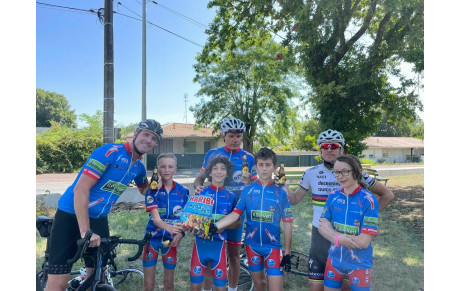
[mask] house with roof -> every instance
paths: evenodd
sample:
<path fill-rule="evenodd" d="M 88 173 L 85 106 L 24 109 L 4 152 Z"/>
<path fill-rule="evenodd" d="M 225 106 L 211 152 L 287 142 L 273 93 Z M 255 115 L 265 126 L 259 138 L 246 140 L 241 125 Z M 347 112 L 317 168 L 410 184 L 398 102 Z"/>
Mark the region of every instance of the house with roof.
<path fill-rule="evenodd" d="M 367 145 L 367 149 L 363 151 L 362 155 L 366 158 L 373 160 L 380 163 L 382 162 L 393 163 L 418 162 L 423 161 L 424 153 L 424 140 L 410 137 L 368 137 L 362 142 Z"/>

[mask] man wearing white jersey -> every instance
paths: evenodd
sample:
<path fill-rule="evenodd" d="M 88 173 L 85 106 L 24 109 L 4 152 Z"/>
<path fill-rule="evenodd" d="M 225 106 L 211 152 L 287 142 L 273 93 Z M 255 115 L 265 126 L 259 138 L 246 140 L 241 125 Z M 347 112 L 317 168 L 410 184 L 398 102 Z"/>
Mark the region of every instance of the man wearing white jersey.
<path fill-rule="evenodd" d="M 301 201 L 307 194 L 308 190 L 312 190 L 313 215 L 311 241 L 309 267 L 309 286 L 311 291 L 322 291 L 324 287 L 324 272 L 327 260 L 328 252 L 331 243 L 320 235 L 318 230 L 320 217 L 329 194 L 341 188 L 333 172 L 333 166 L 338 156 L 344 153 L 345 140 L 340 132 L 329 129 L 320 134 L 317 140 L 319 148 L 319 152 L 323 160 L 323 163 L 305 171 L 297 189 L 293 191 L 286 187 L 288 191 L 291 205 L 295 205 Z M 363 172 L 362 182 L 366 185 L 369 190 L 379 197 L 379 206 L 381 211 L 393 201 L 395 195 L 387 187 L 370 177 L 367 173 Z M 343 286 L 342 290 L 347 287 Z"/>

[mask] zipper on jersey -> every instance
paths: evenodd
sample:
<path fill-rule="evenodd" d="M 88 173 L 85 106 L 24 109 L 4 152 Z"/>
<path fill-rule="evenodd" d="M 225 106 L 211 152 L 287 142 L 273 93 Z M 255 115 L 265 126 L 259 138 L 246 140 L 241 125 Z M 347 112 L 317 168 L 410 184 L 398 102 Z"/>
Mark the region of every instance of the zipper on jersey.
<path fill-rule="evenodd" d="M 217 217 L 217 209 L 218 203 L 217 205 L 218 197 L 218 188 L 216 188 L 215 201 L 215 210 L 214 217 Z M 211 238 L 211 241 L 213 241 L 214 237 L 213 235 Z M 213 222 L 216 223 L 216 221 Z"/>
<path fill-rule="evenodd" d="M 349 207 L 349 197 L 350 196 L 346 195 L 347 198 L 346 209 L 345 215 L 344 228 L 345 235 L 347 235 L 346 231 L 347 223 L 348 205 Z M 341 247 L 341 257 L 340 262 L 342 262 L 343 247 Z"/>
<path fill-rule="evenodd" d="M 167 195 L 167 201 L 166 214 L 166 218 L 170 217 L 169 216 L 169 194 L 165 186 L 165 191 Z M 162 241 L 164 240 L 165 232 L 167 231 L 163 231 Z M 171 235 L 172 237 L 172 234 Z"/>
<path fill-rule="evenodd" d="M 262 243 L 262 219 L 263 203 L 263 198 L 264 194 L 265 186 L 263 186 L 262 192 L 260 213 L 260 226 L 259 230 L 260 236 L 260 246 L 264 245 Z"/>

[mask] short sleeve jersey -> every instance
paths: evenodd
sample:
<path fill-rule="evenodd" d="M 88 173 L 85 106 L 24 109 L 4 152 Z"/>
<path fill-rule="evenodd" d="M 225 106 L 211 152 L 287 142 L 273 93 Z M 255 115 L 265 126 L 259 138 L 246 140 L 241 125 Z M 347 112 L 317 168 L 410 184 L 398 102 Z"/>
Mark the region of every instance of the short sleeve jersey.
<path fill-rule="evenodd" d="M 312 225 L 319 228 L 319 219 L 321 216 L 322 211 L 329 194 L 337 190 L 342 188 L 338 182 L 333 172 L 333 168 L 324 167 L 324 164 L 320 164 L 305 171 L 300 182 L 300 187 L 306 191 L 312 189 L 313 218 Z M 366 185 L 368 189 L 372 189 L 376 184 L 378 182 L 363 171 L 362 176 L 362 182 Z"/>
<path fill-rule="evenodd" d="M 213 203 L 212 217 L 214 222 L 218 221 L 228 214 L 232 212 L 235 207 L 237 200 L 235 194 L 230 191 L 222 186 L 218 188 L 212 184 L 209 184 L 201 193 L 193 196 L 198 196 L 200 195 L 212 198 L 210 203 Z M 212 239 L 227 240 L 227 231 L 225 230 L 220 233 L 214 235 Z"/>
<path fill-rule="evenodd" d="M 94 150 L 83 166 L 72 185 L 66 190 L 58 202 L 58 209 L 70 213 L 75 214 L 74 203 L 74 188 L 81 176 L 85 175 L 96 181 L 95 185 L 90 190 L 88 214 L 90 218 L 97 218 L 106 217 L 114 204 L 127 187 L 128 183 L 133 180 L 140 189 L 148 185 L 148 181 L 146 174 L 146 170 L 140 159 L 131 164 L 133 157 L 128 143 L 122 144 L 109 143 Z"/>
<path fill-rule="evenodd" d="M 239 200 L 235 208 L 234 212 L 239 214 L 246 213 L 247 221 L 246 229 L 245 244 L 253 246 L 265 246 L 276 249 L 281 249 L 282 247 L 280 236 L 281 228 L 281 221 L 286 222 L 293 222 L 291 208 L 287 193 L 284 189 L 271 182 L 264 187 L 261 182 L 257 180 L 244 188 L 242 192 Z"/>
<path fill-rule="evenodd" d="M 359 235 L 363 233 L 373 235 L 377 235 L 379 207 L 377 198 L 370 192 L 360 186 L 355 191 L 348 196 L 343 193 L 343 189 L 330 194 L 325 205 L 322 216 L 330 221 L 336 231 L 350 235 Z M 350 249 L 346 247 L 337 247 L 331 243 L 331 247 L 329 251 L 329 255 L 333 260 L 333 266 L 349 269 L 363 269 L 372 267 L 372 247 L 371 243 L 366 249 Z"/>
<path fill-rule="evenodd" d="M 173 185 L 169 192 L 163 187 L 157 190 L 148 190 L 145 196 L 146 211 L 149 212 L 154 209 L 158 209 L 160 217 L 163 221 L 171 225 L 179 222 L 182 211 L 189 197 L 189 190 L 177 182 L 173 181 Z M 152 235 L 152 239 L 171 240 L 172 238 L 171 234 L 167 231 L 156 226 L 153 221 L 151 214 L 149 213 L 149 220 L 146 228 L 146 232 L 150 232 Z"/>
<path fill-rule="evenodd" d="M 255 163 L 253 155 L 246 151 L 242 149 L 240 149 L 233 151 L 228 148 L 224 146 L 224 147 L 209 150 L 206 155 L 204 159 L 203 165 L 201 169 L 204 172 L 210 160 L 218 156 L 223 156 L 227 157 L 230 161 L 234 163 L 233 171 L 234 170 L 233 176 L 228 183 L 225 188 L 235 194 L 237 198 L 238 198 L 245 184 L 241 181 L 243 156 L 246 154 L 249 170 L 252 176 L 252 180 L 256 180 L 257 174 L 255 167 L 254 168 Z"/>

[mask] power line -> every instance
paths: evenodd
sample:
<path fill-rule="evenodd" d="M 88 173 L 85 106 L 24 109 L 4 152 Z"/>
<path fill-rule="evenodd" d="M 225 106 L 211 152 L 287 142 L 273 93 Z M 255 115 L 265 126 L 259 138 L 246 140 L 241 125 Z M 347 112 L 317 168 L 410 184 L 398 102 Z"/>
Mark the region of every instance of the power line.
<path fill-rule="evenodd" d="M 187 20 L 196 25 L 206 29 L 209 28 L 208 25 L 206 25 L 195 20 L 180 13 L 161 4 L 155 1 L 151 0 L 148 2 L 151 2 L 165 9 L 174 14 Z"/>
<path fill-rule="evenodd" d="M 73 10 L 83 12 L 91 13 L 95 13 L 97 12 L 93 9 L 83 9 L 71 7 L 56 5 L 47 3 L 37 2 L 36 3 L 36 4 L 44 6 L 46 6 L 63 9 Z"/>

